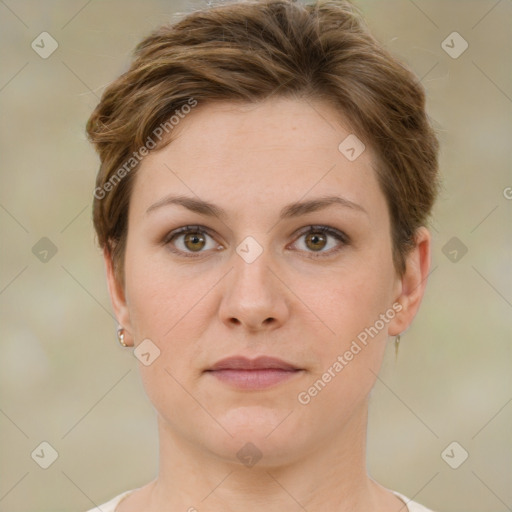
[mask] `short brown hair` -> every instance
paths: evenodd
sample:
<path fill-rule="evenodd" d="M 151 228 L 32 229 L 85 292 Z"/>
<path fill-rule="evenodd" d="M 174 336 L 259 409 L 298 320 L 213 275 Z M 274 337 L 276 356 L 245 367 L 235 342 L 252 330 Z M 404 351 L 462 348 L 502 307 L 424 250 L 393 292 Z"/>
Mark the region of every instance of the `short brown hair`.
<path fill-rule="evenodd" d="M 401 276 L 405 269 L 405 257 L 414 244 L 414 235 L 418 227 L 425 224 L 438 192 L 438 141 L 425 110 L 425 92 L 417 77 L 402 63 L 388 53 L 370 33 L 360 11 L 348 0 L 319 0 L 313 4 L 302 4 L 292 0 L 241 0 L 191 12 L 178 22 L 161 26 L 137 45 L 130 68 L 107 87 L 87 123 L 87 134 L 99 153 L 101 164 L 97 177 L 93 211 L 93 219 L 100 247 L 108 249 L 112 255 L 117 277 L 124 283 L 123 264 L 127 233 L 128 209 L 133 178 L 139 163 L 132 161 L 133 170 L 125 168 L 135 151 L 144 146 L 156 129 L 193 99 L 202 104 L 223 101 L 250 103 L 264 100 L 272 95 L 327 101 L 344 116 L 343 120 L 364 143 L 372 147 L 377 157 L 376 167 L 379 183 L 386 198 L 390 214 L 394 266 Z M 172 133 L 158 142 L 158 149 L 172 141 Z"/>

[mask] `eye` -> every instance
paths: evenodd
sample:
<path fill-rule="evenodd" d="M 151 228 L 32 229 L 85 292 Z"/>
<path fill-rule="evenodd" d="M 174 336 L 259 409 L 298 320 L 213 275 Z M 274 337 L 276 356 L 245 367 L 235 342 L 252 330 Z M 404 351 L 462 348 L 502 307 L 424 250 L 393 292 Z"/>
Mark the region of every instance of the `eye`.
<path fill-rule="evenodd" d="M 304 245 L 306 252 L 312 253 L 307 257 L 320 257 L 329 256 L 336 253 L 349 243 L 349 237 L 344 233 L 334 228 L 326 226 L 309 226 L 306 231 L 303 231 L 299 236 L 298 240 L 300 240 L 304 237 Z M 329 238 L 333 238 L 338 242 L 330 243 L 329 245 Z M 331 249 L 323 250 L 330 245 Z"/>
<path fill-rule="evenodd" d="M 222 245 L 217 244 L 206 228 L 202 226 L 185 226 L 171 232 L 164 240 L 164 245 L 168 246 L 171 251 L 177 254 L 187 257 L 198 257 L 207 250 L 218 249 L 223 249 Z M 338 252 L 344 246 L 349 244 L 350 240 L 346 234 L 334 228 L 327 226 L 319 225 L 321 226 L 309 226 L 299 234 L 298 240 L 304 239 L 303 250 L 310 253 L 307 257 L 326 257 Z M 337 242 L 329 243 L 329 238 L 333 238 Z M 327 246 L 328 250 L 324 250 Z"/>
<path fill-rule="evenodd" d="M 185 226 L 170 233 L 164 240 L 164 244 L 169 246 L 171 251 L 187 257 L 194 257 L 201 255 L 196 253 L 206 252 L 202 249 L 208 250 L 209 249 L 222 248 L 222 246 L 218 245 L 202 226 Z M 208 246 L 208 239 L 212 240 Z M 172 249 L 173 245 L 176 249 Z"/>

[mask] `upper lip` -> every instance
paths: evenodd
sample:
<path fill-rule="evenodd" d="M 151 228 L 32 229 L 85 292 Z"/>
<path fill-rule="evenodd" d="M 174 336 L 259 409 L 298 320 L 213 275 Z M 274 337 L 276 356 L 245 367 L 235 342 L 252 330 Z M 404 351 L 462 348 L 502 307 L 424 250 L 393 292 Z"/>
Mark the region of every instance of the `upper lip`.
<path fill-rule="evenodd" d="M 274 357 L 264 356 L 260 356 L 254 359 L 250 359 L 243 356 L 233 356 L 218 361 L 210 368 L 206 371 L 212 371 L 229 369 L 244 370 L 278 369 L 287 370 L 298 370 L 300 369 L 290 363 Z"/>

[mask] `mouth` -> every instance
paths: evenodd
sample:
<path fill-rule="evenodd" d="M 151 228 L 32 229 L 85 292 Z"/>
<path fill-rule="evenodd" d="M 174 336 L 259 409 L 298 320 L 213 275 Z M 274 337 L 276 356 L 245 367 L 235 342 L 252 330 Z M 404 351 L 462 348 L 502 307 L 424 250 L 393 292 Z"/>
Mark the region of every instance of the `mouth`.
<path fill-rule="evenodd" d="M 218 361 L 210 368 L 205 371 L 232 370 L 269 370 L 267 369 L 290 371 L 302 369 L 293 364 L 277 358 L 268 356 L 260 356 L 254 359 L 250 359 L 243 356 L 233 356 Z"/>
<path fill-rule="evenodd" d="M 303 373 L 303 370 L 290 370 L 274 369 L 266 368 L 268 369 L 250 370 L 237 370 L 233 369 L 217 370 L 213 370 L 207 371 L 215 378 L 222 382 L 238 389 L 253 390 L 258 390 L 267 388 L 284 382 L 298 375 Z"/>
<path fill-rule="evenodd" d="M 303 369 L 299 368 L 292 364 L 277 358 L 262 356 L 252 360 L 241 356 L 237 356 L 224 359 L 216 363 L 209 369 L 205 370 L 206 373 L 210 374 L 218 380 L 237 389 L 254 390 L 264 389 L 282 383 L 296 376 L 304 373 Z"/>

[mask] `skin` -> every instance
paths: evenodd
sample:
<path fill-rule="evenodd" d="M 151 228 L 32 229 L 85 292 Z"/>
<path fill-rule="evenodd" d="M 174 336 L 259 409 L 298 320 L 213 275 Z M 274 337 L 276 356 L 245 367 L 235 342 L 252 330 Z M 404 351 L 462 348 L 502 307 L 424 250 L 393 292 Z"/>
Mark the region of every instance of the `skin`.
<path fill-rule="evenodd" d="M 162 352 L 149 367 L 138 362 L 145 390 L 158 414 L 160 450 L 158 478 L 129 495 L 118 505 L 118 512 L 219 511 L 280 512 L 284 510 L 333 511 L 403 511 L 402 501 L 366 474 L 366 431 L 369 394 L 376 380 L 389 338 L 407 330 L 420 306 L 430 265 L 430 233 L 424 226 L 417 231 L 416 246 L 408 255 L 406 273 L 400 278 L 393 265 L 389 212 L 374 171 L 375 159 L 370 146 L 352 163 L 337 148 L 350 133 L 339 114 L 325 103 L 294 99 L 272 98 L 258 104 L 242 106 L 227 102 L 197 106 L 173 131 L 174 141 L 163 149 L 149 154 L 138 169 L 130 202 L 124 288 L 116 281 L 109 252 L 104 253 L 110 294 L 117 319 L 126 330 L 125 342 L 137 346 L 148 337 Z M 251 358 L 265 354 L 286 360 L 304 370 L 284 383 L 259 391 L 236 390 L 203 371 L 222 358 L 241 354 Z M 306 405 L 298 402 L 298 393 L 306 391 L 350 348 L 352 341 L 397 302 L 403 307 L 356 356 Z M 366 210 L 336 205 L 293 218 L 279 220 L 279 211 L 287 204 L 328 195 L 342 196 Z M 212 202 L 227 212 L 223 219 L 202 215 L 177 204 L 157 207 L 147 214 L 147 209 L 172 193 Z M 208 229 L 204 242 L 193 240 L 186 245 L 184 234 L 166 244 L 166 235 L 185 225 L 201 225 Z M 345 244 L 329 234 L 312 241 L 299 232 L 311 225 L 331 226 L 345 233 L 351 240 Z M 252 236 L 264 251 L 254 262 L 248 264 L 235 250 L 247 236 Z M 252 468 L 241 463 L 236 453 L 250 441 L 263 456 Z"/>

